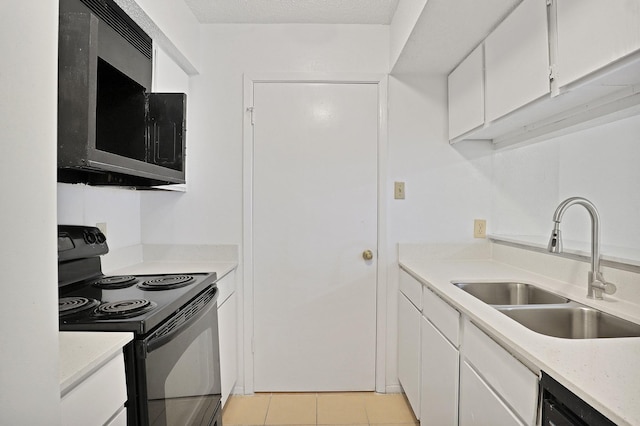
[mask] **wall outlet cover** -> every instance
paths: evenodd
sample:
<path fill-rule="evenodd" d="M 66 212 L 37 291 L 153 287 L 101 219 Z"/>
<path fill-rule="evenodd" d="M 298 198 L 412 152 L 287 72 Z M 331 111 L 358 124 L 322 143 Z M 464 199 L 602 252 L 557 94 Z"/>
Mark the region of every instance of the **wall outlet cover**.
<path fill-rule="evenodd" d="M 474 222 L 474 238 L 486 238 L 486 220 L 482 219 L 475 219 Z"/>

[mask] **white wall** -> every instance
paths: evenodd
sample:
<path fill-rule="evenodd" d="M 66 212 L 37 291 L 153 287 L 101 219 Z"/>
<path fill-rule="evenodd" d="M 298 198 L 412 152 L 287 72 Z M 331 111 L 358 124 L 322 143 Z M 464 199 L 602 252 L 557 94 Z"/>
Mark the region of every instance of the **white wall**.
<path fill-rule="evenodd" d="M 140 201 L 140 192 L 118 188 L 104 187 L 96 187 L 80 184 L 69 184 L 57 183 L 57 189 L 58 199 L 57 208 L 59 224 L 95 226 L 99 223 L 107 223 L 107 229 L 106 234 L 110 250 L 141 244 L 141 231 L 140 220 L 141 216 Z"/>
<path fill-rule="evenodd" d="M 243 73 L 268 72 L 343 72 L 386 73 L 388 69 L 388 28 L 383 26 L 313 25 L 222 25 L 202 26 L 203 64 L 201 74 L 190 78 L 187 129 L 187 192 L 183 194 L 165 193 L 144 193 L 142 199 L 142 239 L 144 243 L 189 243 L 242 244 L 242 177 Z"/>
<path fill-rule="evenodd" d="M 446 76 L 429 78 L 425 77 L 391 76 L 389 82 L 389 126 L 388 195 L 393 193 L 393 181 L 405 181 L 406 200 L 396 200 L 390 195 L 388 206 L 388 243 L 387 358 L 387 388 L 393 390 L 397 382 L 397 293 L 399 272 L 397 264 L 397 244 L 414 242 L 427 244 L 448 243 L 471 243 L 479 241 L 473 239 L 473 221 L 476 217 L 489 219 L 491 206 L 492 159 L 493 153 L 489 144 L 449 145 L 447 133 L 447 98 Z"/>
<path fill-rule="evenodd" d="M 57 35 L 58 13 L 57 2 L 38 1 L 4 3 L 0 15 L 0 50 L 3 56 L 0 78 L 0 137 L 4 152 L 0 159 L 0 169 L 3 185 L 0 233 L 2 244 L 0 251 L 0 268 L 2 275 L 0 294 L 3 303 L 0 315 L 0 425 L 60 425 L 59 401 L 57 293 L 56 202 L 55 188 L 56 176 Z"/>
<path fill-rule="evenodd" d="M 495 186 L 492 223 L 488 224 L 488 230 L 499 234 L 548 236 L 552 228 L 552 216 L 558 204 L 567 197 L 582 196 L 591 200 L 598 208 L 601 218 L 602 245 L 640 249 L 640 226 L 635 222 L 640 215 L 640 166 L 640 115 L 593 128 L 520 148 L 496 152 L 495 161 Z M 590 223 L 588 213 L 580 207 L 571 207 L 563 218 L 562 228 L 564 241 L 589 241 Z"/>

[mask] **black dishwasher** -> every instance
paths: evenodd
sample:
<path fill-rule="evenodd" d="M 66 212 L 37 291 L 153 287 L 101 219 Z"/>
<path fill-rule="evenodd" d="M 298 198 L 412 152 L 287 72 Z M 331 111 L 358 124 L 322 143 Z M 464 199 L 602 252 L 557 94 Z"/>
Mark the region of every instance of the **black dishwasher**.
<path fill-rule="evenodd" d="M 542 400 L 542 426 L 615 426 L 615 424 L 595 409 L 585 402 L 543 371 L 541 380 Z"/>

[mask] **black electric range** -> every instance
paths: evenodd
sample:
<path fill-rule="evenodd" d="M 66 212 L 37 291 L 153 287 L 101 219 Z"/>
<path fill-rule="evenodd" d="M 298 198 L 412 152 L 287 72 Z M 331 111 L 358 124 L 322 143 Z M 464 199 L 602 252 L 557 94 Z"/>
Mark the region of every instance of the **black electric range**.
<path fill-rule="evenodd" d="M 216 272 L 204 273 L 109 276 L 102 274 L 100 256 L 108 252 L 106 238 L 97 227 L 58 225 L 59 330 L 64 331 L 134 332 L 133 341 L 123 347 L 128 399 L 126 405 L 128 426 L 182 426 L 186 424 L 194 426 L 221 426 L 221 391 L 218 330 Z"/>

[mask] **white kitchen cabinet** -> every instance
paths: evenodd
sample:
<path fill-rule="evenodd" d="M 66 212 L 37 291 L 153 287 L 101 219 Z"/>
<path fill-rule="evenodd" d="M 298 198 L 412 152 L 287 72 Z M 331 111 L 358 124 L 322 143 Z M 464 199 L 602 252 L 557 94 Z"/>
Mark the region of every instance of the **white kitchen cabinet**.
<path fill-rule="evenodd" d="M 89 426 L 93 425 L 100 426 L 104 425 L 111 421 L 111 424 L 117 425 L 122 424 L 122 419 L 126 420 L 126 409 L 124 405 L 127 400 L 127 395 L 123 353 L 120 352 L 73 388 L 61 397 L 61 410 L 62 424 L 66 426 Z"/>
<path fill-rule="evenodd" d="M 458 411 L 459 371 L 459 355 L 458 348 L 460 340 L 460 313 L 439 297 L 426 286 L 423 290 L 423 315 L 421 327 L 421 344 L 422 348 L 421 361 L 421 425 L 457 425 Z"/>
<path fill-rule="evenodd" d="M 422 426 L 433 425 L 458 425 L 459 357 L 458 349 L 442 334 L 436 328 L 430 321 L 423 317 L 422 322 L 421 393 L 421 400 L 420 409 Z"/>
<path fill-rule="evenodd" d="M 473 369 L 467 362 L 463 362 L 460 369 L 460 397 L 459 426 L 474 426 L 481 425 L 504 426 L 523 426 L 524 424 L 504 403 L 501 399 Z"/>
<path fill-rule="evenodd" d="M 609 1 L 595 0 L 555 0 L 557 27 L 557 70 L 556 78 L 560 87 L 565 86 L 626 56 L 640 49 L 640 0 Z"/>
<path fill-rule="evenodd" d="M 448 95 L 449 139 L 453 139 L 484 124 L 485 118 L 484 77 L 484 45 L 480 44 L 477 48 L 462 61 L 448 76 Z"/>
<path fill-rule="evenodd" d="M 218 329 L 219 333 L 221 388 L 223 407 L 229 396 L 233 391 L 237 378 L 238 362 L 237 363 L 238 352 L 237 348 L 238 340 L 237 299 L 237 295 L 235 291 L 235 270 L 231 272 L 219 280 L 217 284 L 219 289 L 218 306 Z"/>
<path fill-rule="evenodd" d="M 485 118 L 488 123 L 520 108 L 541 97 L 550 93 L 549 66 L 549 49 L 546 0 L 524 0 L 484 41 L 486 88 Z"/>
<path fill-rule="evenodd" d="M 398 377 L 407 398 L 414 412 L 416 418 L 420 419 L 420 367 L 421 345 L 420 341 L 421 335 L 421 314 L 419 309 L 401 292 L 399 292 L 398 313 Z"/>
<path fill-rule="evenodd" d="M 538 376 L 510 354 L 490 337 L 465 318 L 463 334 L 462 351 L 465 364 L 472 366 L 488 387 L 492 389 L 490 398 L 498 397 L 512 411 L 514 416 L 519 417 L 524 424 L 535 425 L 538 395 Z M 475 419 L 483 418 L 488 420 L 492 417 L 477 417 L 482 415 L 474 409 L 475 403 L 469 401 L 469 397 L 463 398 L 464 389 L 464 384 L 461 384 L 460 413 L 471 410 Z M 469 377 L 469 381 L 473 383 L 475 379 Z M 470 385 L 475 388 L 475 384 Z"/>

